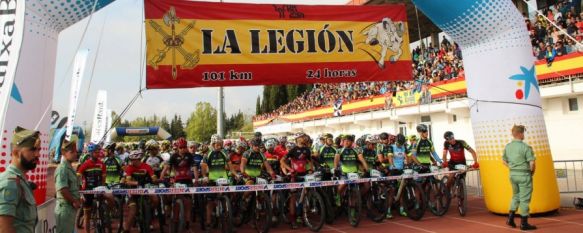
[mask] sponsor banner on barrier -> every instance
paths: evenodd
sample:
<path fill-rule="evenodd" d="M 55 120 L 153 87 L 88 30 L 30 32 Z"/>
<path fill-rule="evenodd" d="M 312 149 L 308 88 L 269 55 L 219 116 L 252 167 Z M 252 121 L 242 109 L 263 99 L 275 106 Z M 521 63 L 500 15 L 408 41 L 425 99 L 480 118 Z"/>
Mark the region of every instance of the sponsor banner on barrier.
<path fill-rule="evenodd" d="M 147 48 L 146 58 L 147 64 L 146 86 L 150 89 L 225 86 L 292 84 L 373 81 L 412 80 L 412 75 L 406 9 L 405 4 L 373 6 L 325 6 L 219 3 L 178 0 L 145 0 L 145 9 Z"/>
<path fill-rule="evenodd" d="M 247 185 L 225 186 L 209 186 L 185 188 L 154 188 L 132 189 L 120 189 L 91 191 L 80 191 L 84 194 L 102 194 L 111 193 L 115 195 L 162 195 L 185 194 L 202 194 L 219 193 L 238 192 L 259 191 L 282 190 L 331 186 L 335 186 L 345 184 L 352 184 L 374 182 L 382 182 L 392 180 L 409 179 L 411 178 L 416 179 L 424 177 L 456 173 L 459 171 L 441 171 L 439 172 L 429 173 L 409 175 L 394 176 L 374 178 L 362 178 L 354 180 L 342 180 L 320 181 L 297 183 L 281 183 L 261 185 Z"/>
<path fill-rule="evenodd" d="M 71 83 L 70 95 L 69 104 L 69 109 L 66 128 L 66 133 L 65 140 L 70 141 L 73 133 L 74 123 L 76 116 L 78 99 L 86 63 L 88 57 L 89 51 L 88 49 L 84 49 L 77 52 L 75 59 L 72 78 Z"/>
<path fill-rule="evenodd" d="M 38 219 L 38 221 L 35 228 L 35 233 L 51 233 L 56 232 L 56 224 L 55 215 L 54 211 L 56 207 L 56 199 L 51 199 L 37 207 Z"/>

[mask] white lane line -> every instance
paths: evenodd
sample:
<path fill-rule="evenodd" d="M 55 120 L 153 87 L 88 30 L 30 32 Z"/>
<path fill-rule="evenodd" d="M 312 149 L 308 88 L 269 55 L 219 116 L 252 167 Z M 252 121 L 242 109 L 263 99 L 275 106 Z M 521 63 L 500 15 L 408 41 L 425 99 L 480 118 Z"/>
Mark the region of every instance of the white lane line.
<path fill-rule="evenodd" d="M 519 232 L 523 232 L 520 230 L 516 230 L 519 228 L 513 228 L 502 226 L 491 224 L 486 223 L 477 221 L 470 220 L 462 218 L 454 217 L 447 217 L 449 218 L 463 221 L 468 222 L 479 224 L 492 227 L 508 230 L 516 231 Z"/>
<path fill-rule="evenodd" d="M 542 217 L 539 219 L 543 219 L 553 221 L 565 223 L 579 225 L 579 226 L 583 226 L 583 224 L 575 222 L 561 220 L 550 218 Z"/>

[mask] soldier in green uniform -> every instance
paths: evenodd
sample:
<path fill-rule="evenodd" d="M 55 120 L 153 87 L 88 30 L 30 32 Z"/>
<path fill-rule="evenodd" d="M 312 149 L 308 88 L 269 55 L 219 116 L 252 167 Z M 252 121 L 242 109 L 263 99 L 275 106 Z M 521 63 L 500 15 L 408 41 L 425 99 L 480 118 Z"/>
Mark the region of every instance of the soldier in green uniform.
<path fill-rule="evenodd" d="M 35 169 L 40 156 L 40 133 L 37 131 L 28 130 L 20 127 L 16 127 L 11 143 L 11 152 L 12 160 L 6 171 L 0 174 L 0 232 L 5 233 L 33 233 L 37 222 L 37 212 L 36 205 L 31 186 L 26 179 L 25 173 L 31 170 Z"/>
<path fill-rule="evenodd" d="M 57 202 L 55 210 L 56 228 L 56 233 L 70 233 L 74 232 L 75 220 L 76 211 L 81 207 L 80 195 L 79 191 L 80 187 L 80 183 L 75 171 L 71 164 L 78 159 L 76 140 L 67 141 L 65 140 L 62 145 L 61 150 L 63 153 L 63 159 L 55 171 L 55 186 L 57 193 Z"/>
<path fill-rule="evenodd" d="M 510 181 L 512 186 L 513 194 L 507 224 L 513 228 L 517 227 L 514 221 L 515 212 L 519 206 L 521 210 L 521 221 L 520 230 L 534 230 L 536 227 L 528 223 L 529 207 L 533 189 L 533 185 L 532 176 L 535 171 L 535 159 L 533 151 L 530 146 L 523 142 L 524 138 L 525 127 L 521 125 L 515 125 L 512 129 L 513 141 L 506 145 L 503 156 L 504 165 L 508 167 L 510 171 Z"/>

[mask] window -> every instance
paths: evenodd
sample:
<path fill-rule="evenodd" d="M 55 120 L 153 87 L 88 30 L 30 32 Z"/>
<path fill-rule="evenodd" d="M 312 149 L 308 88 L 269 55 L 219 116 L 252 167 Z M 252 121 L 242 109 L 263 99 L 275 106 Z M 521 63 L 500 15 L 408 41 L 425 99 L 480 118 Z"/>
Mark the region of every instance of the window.
<path fill-rule="evenodd" d="M 407 135 L 407 124 L 404 122 L 399 122 L 399 132 L 400 134 Z"/>
<path fill-rule="evenodd" d="M 569 109 L 571 111 L 578 111 L 578 102 L 577 98 L 570 98 L 568 99 Z"/>
<path fill-rule="evenodd" d="M 454 114 L 452 117 L 453 122 L 457 122 L 457 115 Z"/>
<path fill-rule="evenodd" d="M 430 116 L 421 116 L 421 122 L 431 122 L 431 120 Z"/>

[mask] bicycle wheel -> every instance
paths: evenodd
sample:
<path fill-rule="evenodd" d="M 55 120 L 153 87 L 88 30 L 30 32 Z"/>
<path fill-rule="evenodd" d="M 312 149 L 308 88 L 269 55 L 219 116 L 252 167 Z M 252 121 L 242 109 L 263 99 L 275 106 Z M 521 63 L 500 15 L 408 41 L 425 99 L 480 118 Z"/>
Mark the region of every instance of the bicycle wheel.
<path fill-rule="evenodd" d="M 235 227 L 239 227 L 245 223 L 249 222 L 250 218 L 250 212 L 251 207 L 250 206 L 252 202 L 253 201 L 249 201 L 247 204 L 244 200 L 242 193 L 240 193 L 235 197 L 236 199 L 233 203 L 235 207 L 238 207 L 233 210 L 233 224 Z M 242 206 L 247 205 L 244 207 Z"/>
<path fill-rule="evenodd" d="M 108 209 L 108 206 L 105 205 L 105 202 L 101 202 L 99 206 L 99 215 L 100 221 L 97 222 L 101 225 L 97 226 L 98 230 L 98 232 L 105 233 L 112 233 L 112 223 L 111 219 L 110 212 Z"/>
<path fill-rule="evenodd" d="M 368 194 L 366 198 L 367 214 L 370 219 L 375 222 L 381 222 L 385 217 L 388 208 L 387 195 L 387 189 L 384 185 L 380 185 L 376 183 L 371 186 L 371 189 Z"/>
<path fill-rule="evenodd" d="M 397 191 L 398 191 L 397 181 L 392 181 L 392 183 L 388 184 L 387 190 L 386 193 L 386 198 L 387 206 L 389 209 L 384 213 L 389 214 L 391 214 L 390 217 L 386 215 L 384 216 L 387 218 L 392 218 L 392 213 L 390 213 L 388 212 L 394 209 L 398 209 L 400 207 L 400 203 L 396 200 Z"/>
<path fill-rule="evenodd" d="M 179 199 L 175 197 L 172 207 L 170 211 L 170 222 L 168 225 L 169 233 L 178 233 L 183 231 L 185 226 L 184 217 L 184 205 L 182 199 Z"/>
<path fill-rule="evenodd" d="M 226 196 L 223 196 L 219 198 L 219 203 L 217 204 L 217 208 L 219 208 L 219 213 L 221 213 L 219 217 L 219 226 L 221 230 L 222 233 L 229 233 L 233 232 L 232 215 L 232 211 L 230 199 Z"/>
<path fill-rule="evenodd" d="M 320 190 L 321 197 L 322 196 L 325 203 L 326 220 L 325 218 L 325 220 L 327 224 L 332 224 L 334 221 L 336 217 L 336 207 L 334 199 L 332 192 L 328 188 L 330 187 L 326 187 Z"/>
<path fill-rule="evenodd" d="M 139 231 L 141 233 L 150 233 L 150 226 L 152 222 L 152 208 L 150 203 L 149 200 L 145 200 L 144 201 L 145 197 L 142 197 L 140 208 L 141 221 L 138 225 Z"/>
<path fill-rule="evenodd" d="M 271 198 L 267 193 L 259 192 L 255 199 L 255 203 L 254 220 L 256 231 L 259 233 L 266 233 L 269 231 L 271 223 L 272 210 L 270 202 Z"/>
<path fill-rule="evenodd" d="M 348 218 L 350 223 L 353 227 L 357 227 L 359 223 L 360 219 L 361 212 L 362 206 L 361 194 L 358 185 L 354 185 L 354 187 L 350 188 L 348 195 Z"/>
<path fill-rule="evenodd" d="M 431 189 L 429 193 L 428 201 L 430 210 L 435 216 L 443 216 L 448 211 L 450 198 L 449 197 L 449 192 L 446 188 L 444 183 L 437 179 L 432 179 L 430 185 Z"/>
<path fill-rule="evenodd" d="M 280 200 L 282 197 L 280 196 L 280 192 L 273 192 L 271 196 L 271 211 L 272 217 L 271 224 L 271 228 L 274 228 L 278 226 L 281 220 L 281 213 L 283 209 L 280 204 Z"/>
<path fill-rule="evenodd" d="M 316 191 L 312 189 L 312 190 L 307 191 L 306 196 L 304 197 L 302 209 L 302 216 L 305 223 L 308 228 L 313 232 L 317 232 L 321 229 L 324 224 L 326 218 L 325 205 L 324 200 L 320 194 Z"/>
<path fill-rule="evenodd" d="M 464 178 L 460 178 L 459 180 L 458 178 L 458 184 L 456 185 L 458 194 L 457 195 L 458 205 L 458 209 L 460 216 L 465 216 L 467 212 L 467 190 L 465 186 L 465 180 Z"/>
<path fill-rule="evenodd" d="M 84 212 L 83 208 L 79 208 L 76 215 L 76 225 L 78 229 L 82 229 L 84 226 Z"/>
<path fill-rule="evenodd" d="M 425 210 L 425 201 L 423 196 L 424 194 L 422 189 L 416 182 L 412 181 L 402 181 L 407 182 L 403 191 L 402 196 L 405 205 L 404 207 L 408 217 L 411 219 L 416 221 L 421 219 L 423 217 Z"/>

